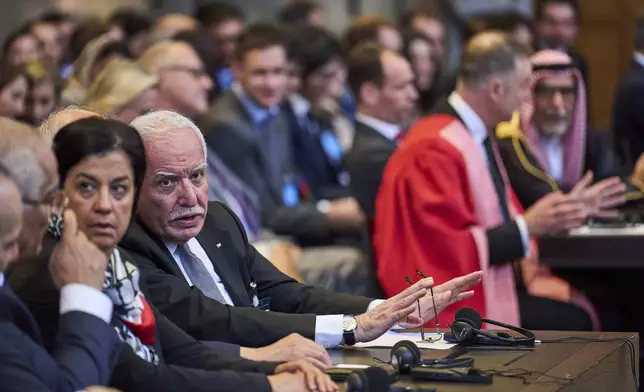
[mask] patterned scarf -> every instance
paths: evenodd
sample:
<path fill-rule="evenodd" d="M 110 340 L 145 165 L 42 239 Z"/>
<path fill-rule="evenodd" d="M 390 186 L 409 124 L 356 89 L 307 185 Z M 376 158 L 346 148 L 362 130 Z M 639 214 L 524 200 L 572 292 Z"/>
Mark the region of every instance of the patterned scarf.
<path fill-rule="evenodd" d="M 155 364 L 159 364 L 159 358 L 154 348 L 156 326 L 155 317 L 150 306 L 140 289 L 139 283 L 140 275 L 135 265 L 123 259 L 119 250 L 115 249 L 111 255 L 105 273 L 105 279 L 103 292 L 110 297 L 114 305 L 114 317 L 112 323 L 120 339 L 132 348 L 136 355 L 148 362 Z M 49 232 L 56 240 L 60 240 L 63 228 L 63 224 L 61 216 L 53 215 L 49 221 Z"/>
<path fill-rule="evenodd" d="M 531 89 L 534 93 L 535 86 L 543 79 L 554 76 L 571 75 L 576 79 L 577 87 L 576 106 L 574 110 L 572 123 L 570 128 L 561 138 L 564 160 L 562 183 L 563 187 L 572 187 L 580 180 L 583 174 L 585 150 L 587 121 L 586 106 L 586 92 L 583 78 L 579 70 L 574 68 L 572 60 L 566 53 L 550 50 L 543 50 L 531 56 L 531 62 L 534 68 L 532 76 Z M 524 103 L 521 108 L 521 126 L 532 152 L 542 168 L 550 172 L 548 163 L 540 141 L 541 137 L 533 122 L 534 107 L 532 96 L 530 101 Z"/>

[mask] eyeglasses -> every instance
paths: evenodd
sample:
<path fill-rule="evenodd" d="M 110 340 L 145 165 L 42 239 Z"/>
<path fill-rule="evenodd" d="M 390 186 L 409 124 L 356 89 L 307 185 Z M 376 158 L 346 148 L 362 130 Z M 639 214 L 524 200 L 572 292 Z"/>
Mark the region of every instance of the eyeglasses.
<path fill-rule="evenodd" d="M 577 90 L 575 86 L 566 86 L 564 87 L 550 86 L 543 84 L 537 84 L 534 89 L 535 95 L 540 97 L 549 98 L 553 97 L 557 94 L 561 94 L 562 98 L 566 100 L 575 99 Z"/>
<path fill-rule="evenodd" d="M 438 314 L 434 295 L 433 291 L 433 287 L 430 287 L 430 294 L 432 298 L 433 309 L 434 313 L 434 318 L 436 326 L 436 337 L 425 337 L 424 325 L 420 325 L 421 342 L 435 343 L 443 339 L 443 335 L 440 329 L 438 318 Z M 420 307 L 420 300 L 417 301 L 418 311 L 419 316 L 422 320 L 422 315 Z M 416 272 L 419 276 L 423 278 L 427 278 L 428 277 L 419 270 L 416 270 Z M 405 280 L 411 285 L 413 285 L 413 283 L 409 277 L 410 276 L 405 276 Z"/>
<path fill-rule="evenodd" d="M 183 72 L 188 73 L 197 79 L 202 77 L 207 76 L 207 75 L 206 71 L 202 68 L 194 68 L 186 66 L 168 66 L 170 67 L 165 67 L 161 69 L 164 70 L 179 72 Z"/>
<path fill-rule="evenodd" d="M 58 210 L 62 211 L 66 208 L 68 203 L 68 199 L 64 195 L 59 189 L 53 189 L 45 195 L 43 199 L 39 200 L 35 200 L 24 197 L 22 199 L 23 204 L 33 208 L 37 208 L 42 206 L 50 208 L 53 210 Z"/>

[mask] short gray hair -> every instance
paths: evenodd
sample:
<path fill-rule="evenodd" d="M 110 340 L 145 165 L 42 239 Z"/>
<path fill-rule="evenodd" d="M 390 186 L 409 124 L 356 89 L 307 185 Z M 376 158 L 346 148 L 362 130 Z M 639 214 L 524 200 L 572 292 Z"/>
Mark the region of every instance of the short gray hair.
<path fill-rule="evenodd" d="M 518 58 L 523 57 L 527 58 L 530 54 L 530 49 L 516 40 L 512 36 L 501 31 L 487 31 L 476 35 L 469 41 L 463 53 L 461 61 L 461 67 L 459 77 L 464 86 L 471 88 L 479 88 L 489 80 L 494 77 L 507 74 L 515 71 Z"/>
<path fill-rule="evenodd" d="M 16 183 L 23 197 L 34 200 L 38 199 L 40 196 L 41 189 L 46 180 L 46 174 L 39 153 L 47 153 L 48 148 L 39 137 L 35 130 L 31 127 L 7 118 L 0 118 L 0 163 L 9 173 Z"/>
<path fill-rule="evenodd" d="M 180 129 L 189 129 L 193 131 L 199 140 L 203 150 L 205 160 L 207 156 L 207 147 L 202 133 L 192 120 L 176 112 L 167 110 L 155 111 L 140 116 L 134 119 L 129 125 L 136 129 L 145 143 L 146 140 L 163 139 L 172 140 L 176 135 L 176 131 Z"/>
<path fill-rule="evenodd" d="M 78 106 L 71 105 L 55 111 L 51 113 L 48 117 L 38 128 L 38 132 L 47 144 L 51 144 L 58 131 L 67 125 L 78 120 L 90 117 L 103 117 L 102 115 Z"/>

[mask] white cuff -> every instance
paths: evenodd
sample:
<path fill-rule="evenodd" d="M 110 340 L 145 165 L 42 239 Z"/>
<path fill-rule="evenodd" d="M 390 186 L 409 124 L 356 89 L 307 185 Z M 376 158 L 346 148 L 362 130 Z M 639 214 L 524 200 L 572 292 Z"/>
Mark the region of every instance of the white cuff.
<path fill-rule="evenodd" d="M 516 223 L 520 232 L 521 238 L 523 244 L 524 250 L 524 257 L 528 257 L 530 254 L 530 237 L 527 225 L 524 216 L 520 216 L 515 219 Z"/>
<path fill-rule="evenodd" d="M 316 316 L 315 333 L 315 341 L 326 348 L 336 347 L 342 342 L 343 334 L 343 319 L 344 315 L 324 315 L 320 316 Z"/>
<path fill-rule="evenodd" d="M 367 312 L 371 311 L 371 310 L 386 301 L 382 299 L 377 299 L 370 302 L 366 311 Z"/>
<path fill-rule="evenodd" d="M 102 292 L 91 287 L 81 284 L 68 284 L 61 289 L 60 296 L 60 315 L 73 311 L 80 311 L 97 317 L 109 324 L 112 318 L 113 304 L 110 298 Z"/>

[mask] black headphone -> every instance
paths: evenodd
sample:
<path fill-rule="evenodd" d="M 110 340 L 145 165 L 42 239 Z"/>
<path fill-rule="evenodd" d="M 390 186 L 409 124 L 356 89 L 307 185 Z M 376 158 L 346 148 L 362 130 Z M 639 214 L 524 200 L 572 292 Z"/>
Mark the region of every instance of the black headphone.
<path fill-rule="evenodd" d="M 496 321 L 481 318 L 480 314 L 476 310 L 469 308 L 460 308 L 455 315 L 455 320 L 450 326 L 452 334 L 459 345 L 464 346 L 475 344 L 479 337 L 484 337 L 500 345 L 513 346 L 534 346 L 536 337 L 534 333 L 526 329 Z M 493 333 L 480 330 L 483 322 L 510 330 L 520 334 L 524 337 L 513 337 L 505 333 Z"/>
<path fill-rule="evenodd" d="M 346 384 L 346 392 L 423 392 L 436 391 L 432 388 L 429 389 L 413 387 L 405 387 L 391 386 L 392 380 L 390 375 L 384 368 L 378 367 L 369 367 L 369 368 L 351 373 L 347 379 Z"/>
<path fill-rule="evenodd" d="M 380 367 L 370 367 L 366 369 L 351 373 L 346 380 L 346 392 L 388 392 L 392 380 L 386 370 Z"/>
<path fill-rule="evenodd" d="M 419 348 L 414 342 L 407 340 L 403 340 L 396 343 L 392 348 L 390 352 L 391 359 L 390 363 L 399 374 L 406 374 L 410 373 L 411 369 L 418 367 L 424 367 L 438 369 L 442 368 L 473 367 L 473 358 L 444 359 L 428 360 L 422 360 L 421 352 Z"/>

